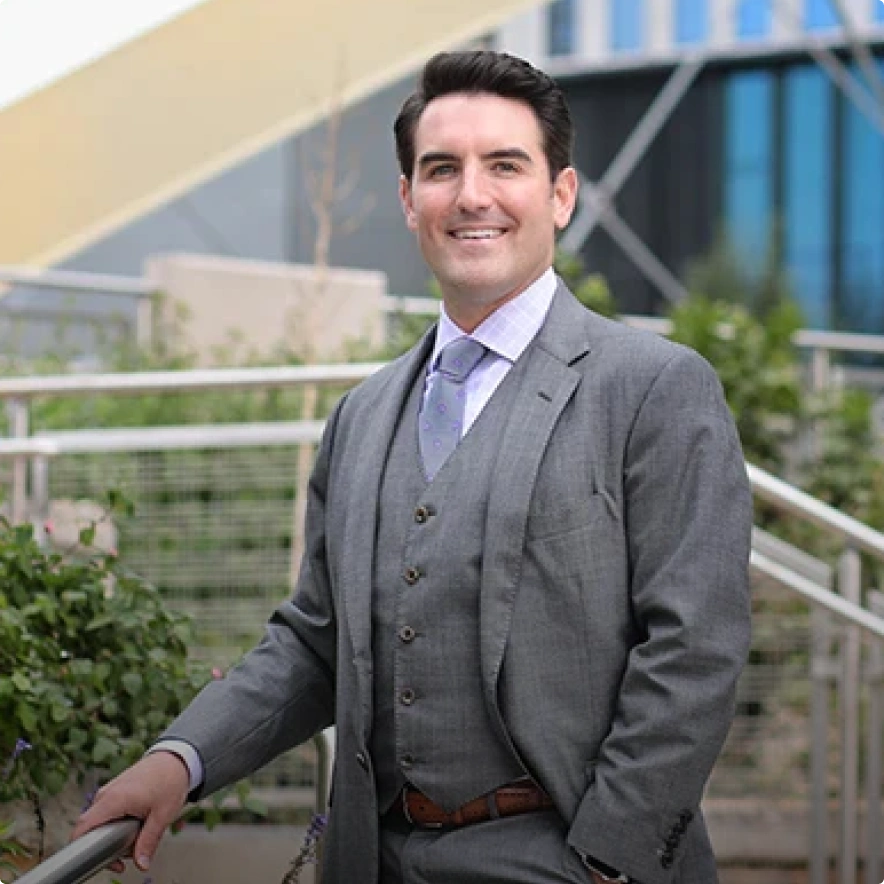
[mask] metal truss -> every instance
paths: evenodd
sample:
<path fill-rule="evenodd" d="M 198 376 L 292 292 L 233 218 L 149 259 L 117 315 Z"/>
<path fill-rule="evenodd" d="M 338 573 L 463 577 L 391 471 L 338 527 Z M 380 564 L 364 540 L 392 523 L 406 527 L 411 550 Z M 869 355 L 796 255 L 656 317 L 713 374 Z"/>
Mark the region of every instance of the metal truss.
<path fill-rule="evenodd" d="M 601 179 L 594 183 L 578 169 L 581 185 L 581 196 L 575 216 L 560 241 L 560 247 L 577 255 L 597 227 L 603 228 L 643 276 L 671 303 L 677 303 L 688 295 L 686 287 L 616 211 L 614 201 L 629 177 L 644 157 L 662 129 L 691 88 L 707 61 L 707 55 L 701 53 L 688 56 L 679 64 L 627 139 Z M 829 0 L 841 23 L 849 46 L 866 82 L 859 81 L 831 48 L 813 35 L 804 35 L 805 50 L 844 94 L 884 137 L 884 84 L 868 46 L 857 31 L 844 0 Z M 773 0 L 772 7 L 775 15 L 799 33 L 801 24 L 788 0 Z M 732 7 L 733 12 L 739 0 L 734 0 Z"/>

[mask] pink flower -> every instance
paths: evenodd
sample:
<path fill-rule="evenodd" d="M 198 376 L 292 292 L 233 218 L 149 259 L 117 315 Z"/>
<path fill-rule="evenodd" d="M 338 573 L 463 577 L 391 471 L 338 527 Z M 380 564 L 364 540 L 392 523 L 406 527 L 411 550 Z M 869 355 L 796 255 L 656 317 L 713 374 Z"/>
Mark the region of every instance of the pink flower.
<path fill-rule="evenodd" d="M 46 520 L 43 525 L 43 529 L 45 533 L 51 535 L 54 530 L 54 526 L 51 520 Z"/>
<path fill-rule="evenodd" d="M 216 667 L 212 669 L 212 679 L 219 680 L 224 678 L 224 673 L 222 669 Z"/>

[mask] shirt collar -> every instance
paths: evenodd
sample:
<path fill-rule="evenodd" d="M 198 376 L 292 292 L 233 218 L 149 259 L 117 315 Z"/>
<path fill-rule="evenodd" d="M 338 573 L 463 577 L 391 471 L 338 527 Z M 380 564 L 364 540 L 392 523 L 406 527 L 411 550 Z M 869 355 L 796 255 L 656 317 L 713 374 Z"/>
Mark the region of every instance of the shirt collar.
<path fill-rule="evenodd" d="M 518 359 L 540 330 L 551 305 L 557 286 L 557 277 L 550 267 L 546 272 L 520 294 L 502 305 L 484 320 L 469 336 L 483 344 L 497 355 L 513 363 Z M 446 345 L 459 338 L 467 336 L 450 318 L 442 304 L 430 366 L 435 366 L 440 352 Z"/>

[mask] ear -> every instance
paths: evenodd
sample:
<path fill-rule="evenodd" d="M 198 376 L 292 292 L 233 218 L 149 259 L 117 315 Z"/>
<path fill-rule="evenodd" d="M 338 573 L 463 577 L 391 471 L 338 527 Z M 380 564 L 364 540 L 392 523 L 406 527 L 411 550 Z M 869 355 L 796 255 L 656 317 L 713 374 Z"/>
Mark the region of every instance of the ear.
<path fill-rule="evenodd" d="M 401 175 L 399 181 L 399 195 L 401 204 L 408 228 L 413 231 L 417 229 L 417 222 L 412 199 L 412 193 L 411 184 L 409 180 L 405 175 Z"/>
<path fill-rule="evenodd" d="M 579 180 L 574 167 L 567 167 L 560 171 L 554 183 L 553 197 L 554 205 L 554 220 L 557 230 L 563 230 L 569 223 L 575 207 L 579 188 Z"/>

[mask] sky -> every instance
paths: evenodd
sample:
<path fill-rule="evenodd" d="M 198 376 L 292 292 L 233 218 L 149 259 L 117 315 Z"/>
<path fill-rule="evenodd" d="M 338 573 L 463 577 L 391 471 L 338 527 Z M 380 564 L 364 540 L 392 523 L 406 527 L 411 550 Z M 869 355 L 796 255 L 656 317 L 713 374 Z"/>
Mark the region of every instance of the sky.
<path fill-rule="evenodd" d="M 184 12 L 209 0 L 0 0 L 0 110 L 31 93 Z"/>

